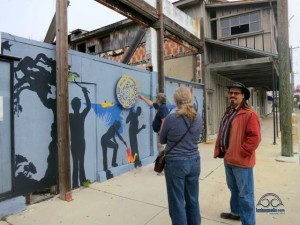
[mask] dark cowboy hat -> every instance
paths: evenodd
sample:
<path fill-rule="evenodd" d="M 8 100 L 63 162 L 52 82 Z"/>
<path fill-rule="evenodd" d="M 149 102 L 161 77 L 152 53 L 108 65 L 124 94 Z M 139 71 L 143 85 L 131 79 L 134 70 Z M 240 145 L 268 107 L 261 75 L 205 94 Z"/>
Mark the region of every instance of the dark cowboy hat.
<path fill-rule="evenodd" d="M 234 82 L 231 86 L 227 86 L 228 89 L 233 88 L 239 88 L 241 89 L 243 94 L 244 94 L 245 98 L 245 100 L 248 100 L 250 97 L 250 92 L 246 87 L 245 85 L 239 82 Z"/>

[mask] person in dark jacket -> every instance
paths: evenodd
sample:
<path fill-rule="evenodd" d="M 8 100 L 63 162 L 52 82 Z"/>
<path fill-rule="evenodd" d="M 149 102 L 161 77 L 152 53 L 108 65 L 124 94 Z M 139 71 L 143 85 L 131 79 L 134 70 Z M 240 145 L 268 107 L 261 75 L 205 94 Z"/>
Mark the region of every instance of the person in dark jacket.
<path fill-rule="evenodd" d="M 166 106 L 166 97 L 164 93 L 158 93 L 156 97 L 156 102 L 152 102 L 151 100 L 146 98 L 142 95 L 138 95 L 138 97 L 150 106 L 155 108 L 156 112 L 152 125 L 153 131 L 158 134 L 161 128 L 161 125 L 164 119 L 168 114 L 169 112 Z"/>
<path fill-rule="evenodd" d="M 164 150 L 164 145 L 160 144 L 159 139 L 159 133 L 163 122 L 165 118 L 169 113 L 169 112 L 166 105 L 166 97 L 164 93 L 158 93 L 156 97 L 156 102 L 152 102 L 151 100 L 146 98 L 142 95 L 138 95 L 138 97 L 150 106 L 155 108 L 156 112 L 154 119 L 152 123 L 152 127 L 154 132 L 158 134 L 157 140 L 157 144 L 158 154 Z M 163 172 L 159 173 L 156 175 L 163 175 Z"/>

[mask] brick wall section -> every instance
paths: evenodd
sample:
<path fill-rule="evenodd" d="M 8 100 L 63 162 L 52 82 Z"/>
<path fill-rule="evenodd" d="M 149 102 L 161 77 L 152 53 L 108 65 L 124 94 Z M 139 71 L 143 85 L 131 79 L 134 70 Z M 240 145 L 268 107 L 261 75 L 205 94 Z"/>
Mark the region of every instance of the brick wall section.
<path fill-rule="evenodd" d="M 185 56 L 183 55 L 188 54 L 191 52 L 188 48 L 177 43 L 169 39 L 165 38 L 164 43 L 164 54 L 165 58 L 173 58 L 181 56 Z M 130 65 L 141 64 L 146 63 L 146 54 L 145 43 L 141 43 L 136 50 L 131 59 L 129 63 Z M 104 58 L 118 62 L 121 62 L 125 54 L 128 49 L 128 47 L 126 47 L 126 48 L 107 52 L 99 54 L 99 56 Z"/>
<path fill-rule="evenodd" d="M 169 39 L 165 38 L 164 45 L 164 54 L 166 58 L 170 58 L 174 57 L 183 56 L 186 54 L 188 54 L 192 51 L 190 49 L 175 42 Z"/>

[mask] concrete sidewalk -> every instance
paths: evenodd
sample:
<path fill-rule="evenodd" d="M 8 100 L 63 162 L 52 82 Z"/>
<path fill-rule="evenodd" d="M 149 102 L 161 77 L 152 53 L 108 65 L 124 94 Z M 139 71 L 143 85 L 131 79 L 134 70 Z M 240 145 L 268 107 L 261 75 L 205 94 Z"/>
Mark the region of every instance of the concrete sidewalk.
<path fill-rule="evenodd" d="M 102 183 L 95 183 L 86 188 L 81 188 L 72 192 L 73 201 L 65 202 L 56 197 L 43 202 L 28 206 L 25 211 L 8 217 L 6 222 L 2 221 L 0 224 L 25 225 L 56 225 L 60 224 L 69 225 L 171 225 L 168 213 L 167 197 L 164 176 L 156 176 L 152 164 L 141 168 L 134 169 L 127 173 Z M 277 139 L 277 145 L 273 145 L 273 126 L 272 117 L 261 120 L 263 138 L 257 153 L 257 163 L 254 171 L 256 204 L 265 193 L 274 193 L 282 200 L 283 206 L 280 208 L 285 210 L 285 214 L 272 214 L 265 212 L 256 213 L 257 219 L 257 225 L 299 225 L 300 201 L 300 168 L 298 159 L 296 163 L 279 162 L 275 160 L 281 153 L 280 139 Z M 200 144 L 201 160 L 200 202 L 202 225 L 233 224 L 241 224 L 239 222 L 224 220 L 219 217 L 220 212 L 229 210 L 229 191 L 226 185 L 223 160 L 219 159 L 212 159 L 214 143 Z M 295 143 L 298 151 L 297 141 L 300 136 L 300 132 L 296 129 L 294 137 Z"/>

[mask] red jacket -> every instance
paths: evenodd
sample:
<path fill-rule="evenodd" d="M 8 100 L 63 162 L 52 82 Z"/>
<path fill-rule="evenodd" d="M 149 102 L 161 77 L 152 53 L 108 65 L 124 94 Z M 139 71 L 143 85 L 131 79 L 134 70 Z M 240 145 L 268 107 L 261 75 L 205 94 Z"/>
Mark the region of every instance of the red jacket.
<path fill-rule="evenodd" d="M 228 164 L 233 165 L 238 167 L 249 168 L 253 167 L 255 164 L 255 151 L 260 143 L 261 139 L 260 125 L 259 118 L 255 111 L 251 109 L 240 109 L 237 114 L 234 118 L 231 124 L 231 130 L 230 132 L 228 148 L 224 157 L 224 161 Z M 219 146 L 220 138 L 219 133 L 217 139 L 215 146 L 214 154 L 214 158 L 217 158 L 220 152 Z"/>

